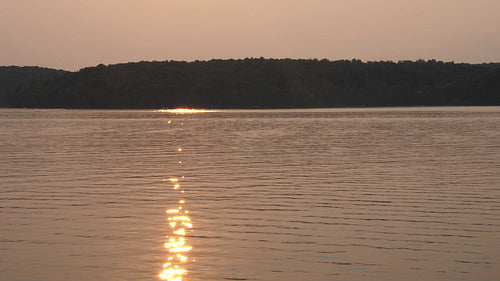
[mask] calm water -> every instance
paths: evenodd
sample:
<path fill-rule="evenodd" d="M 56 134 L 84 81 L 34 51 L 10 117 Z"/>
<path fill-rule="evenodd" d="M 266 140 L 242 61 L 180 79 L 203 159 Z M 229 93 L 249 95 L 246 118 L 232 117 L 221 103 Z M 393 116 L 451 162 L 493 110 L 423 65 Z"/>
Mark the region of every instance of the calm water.
<path fill-rule="evenodd" d="M 176 114 L 148 111 L 14 110 L 0 110 L 0 281 L 160 280 L 159 274 L 165 269 L 187 270 L 182 281 L 252 280 L 266 281 L 391 280 L 499 280 L 500 269 L 500 107 L 477 108 L 350 109 L 325 110 L 229 111 L 194 114 Z M 171 238 L 181 245 L 164 245 Z M 181 258 L 174 250 L 182 245 Z"/>

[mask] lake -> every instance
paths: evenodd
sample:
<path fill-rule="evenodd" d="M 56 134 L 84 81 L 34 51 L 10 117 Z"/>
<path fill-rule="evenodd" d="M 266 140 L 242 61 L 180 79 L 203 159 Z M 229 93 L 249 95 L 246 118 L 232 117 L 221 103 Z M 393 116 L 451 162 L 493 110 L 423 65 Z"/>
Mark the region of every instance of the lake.
<path fill-rule="evenodd" d="M 0 109 L 0 281 L 170 280 L 181 281 L 254 280 L 258 281 L 399 280 L 499 280 L 500 269 L 500 107 L 312 109 L 306 110 L 229 110 L 182 114 L 150 110 L 68 110 Z"/>

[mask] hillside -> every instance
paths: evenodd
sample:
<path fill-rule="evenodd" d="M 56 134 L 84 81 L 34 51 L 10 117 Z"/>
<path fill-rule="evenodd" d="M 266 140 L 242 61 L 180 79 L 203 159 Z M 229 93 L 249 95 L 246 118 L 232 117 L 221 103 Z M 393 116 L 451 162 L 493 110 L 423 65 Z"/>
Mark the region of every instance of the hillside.
<path fill-rule="evenodd" d="M 64 74 L 65 71 L 50 69 L 49 68 L 33 67 L 4 66 L 6 67 L 0 67 L 0 107 L 4 107 L 13 106 L 9 99 L 10 96 L 16 96 L 34 84 Z"/>
<path fill-rule="evenodd" d="M 62 72 L 44 69 L 32 69 L 39 77 L 28 71 L 19 71 L 7 77 L 0 70 L 0 89 L 8 94 L 4 101 L 9 107 L 76 108 L 151 108 L 174 107 L 233 108 L 274 108 L 307 107 L 446 105 L 500 105 L 500 64 L 485 64 L 481 65 L 446 63 L 437 61 L 363 62 L 356 60 L 307 60 L 251 58 L 240 60 L 220 60 L 185 62 L 176 61 L 131 63 L 85 68 L 77 72 Z"/>

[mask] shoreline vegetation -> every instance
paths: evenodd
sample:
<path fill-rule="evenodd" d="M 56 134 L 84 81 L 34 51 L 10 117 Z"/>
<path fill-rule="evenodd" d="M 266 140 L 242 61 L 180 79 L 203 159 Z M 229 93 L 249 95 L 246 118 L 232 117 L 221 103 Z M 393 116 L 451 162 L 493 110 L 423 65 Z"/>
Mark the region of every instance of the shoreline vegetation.
<path fill-rule="evenodd" d="M 249 58 L 187 62 L 183 61 L 139 62 L 89 67 L 73 72 L 37 67 L 0 66 L 0 107 L 17 108 L 134 109 L 151 109 L 185 107 L 189 108 L 226 109 L 305 108 L 412 106 L 469 106 L 500 105 L 500 63 L 474 64 L 447 62 L 432 60 L 363 62 L 359 60 L 274 59 Z"/>

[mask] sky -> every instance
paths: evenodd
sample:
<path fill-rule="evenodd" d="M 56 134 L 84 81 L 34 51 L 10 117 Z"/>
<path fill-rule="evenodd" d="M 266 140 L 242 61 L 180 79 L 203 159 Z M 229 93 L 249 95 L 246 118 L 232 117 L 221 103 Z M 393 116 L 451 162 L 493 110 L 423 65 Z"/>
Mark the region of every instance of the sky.
<path fill-rule="evenodd" d="M 184 61 L 256 57 L 275 58 L 360 59 L 364 61 L 433 59 L 469 63 L 500 62 L 500 0 L 495 0 L 0 0 L 0 65 L 40 66 L 74 71 L 84 67 L 138 61 L 186 60 Z"/>

